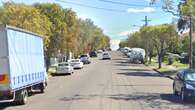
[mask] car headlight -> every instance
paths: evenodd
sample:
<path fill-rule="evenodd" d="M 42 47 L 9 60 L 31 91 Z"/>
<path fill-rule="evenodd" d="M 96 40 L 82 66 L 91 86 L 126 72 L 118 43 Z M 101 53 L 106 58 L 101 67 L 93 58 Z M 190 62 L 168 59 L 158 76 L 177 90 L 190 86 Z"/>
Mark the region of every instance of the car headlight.
<path fill-rule="evenodd" d="M 195 90 L 195 89 L 192 85 L 188 84 L 186 84 L 186 88 L 191 90 Z"/>

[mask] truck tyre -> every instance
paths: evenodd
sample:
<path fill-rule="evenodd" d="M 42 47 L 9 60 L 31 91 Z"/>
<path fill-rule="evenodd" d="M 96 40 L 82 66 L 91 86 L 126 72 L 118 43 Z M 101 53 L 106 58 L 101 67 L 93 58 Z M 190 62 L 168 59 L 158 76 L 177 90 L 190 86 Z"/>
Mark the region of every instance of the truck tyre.
<path fill-rule="evenodd" d="M 21 105 L 25 105 L 27 102 L 28 97 L 28 93 L 26 89 L 24 89 L 22 90 L 17 92 L 16 96 L 16 100 L 17 104 Z"/>
<path fill-rule="evenodd" d="M 45 81 L 44 83 L 41 83 L 40 86 L 40 92 L 43 93 L 45 92 L 46 85 Z"/>

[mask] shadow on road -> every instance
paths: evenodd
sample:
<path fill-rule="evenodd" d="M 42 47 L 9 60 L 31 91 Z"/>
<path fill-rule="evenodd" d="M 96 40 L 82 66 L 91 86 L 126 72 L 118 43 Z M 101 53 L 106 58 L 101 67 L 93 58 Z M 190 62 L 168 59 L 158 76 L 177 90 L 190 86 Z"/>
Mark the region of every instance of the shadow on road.
<path fill-rule="evenodd" d="M 1 103 L 0 106 L 0 110 L 3 110 L 9 107 L 19 106 L 23 106 L 25 105 L 20 105 L 15 102 L 11 102 L 9 103 Z M 31 92 L 27 95 L 29 95 L 29 97 L 39 94 L 42 94 L 41 91 L 37 90 L 33 90 L 33 92 Z"/>
<path fill-rule="evenodd" d="M 119 70 L 126 71 L 143 71 L 141 72 L 146 71 L 152 71 L 148 69 L 143 69 L 139 68 L 141 69 L 121 69 Z"/>
<path fill-rule="evenodd" d="M 144 71 L 140 71 L 136 72 L 128 72 L 116 73 L 119 75 L 134 76 L 138 76 L 145 77 L 160 77 L 160 75 L 152 72 L 153 71 L 147 71 L 149 72 L 146 71 L 142 72 Z"/>
<path fill-rule="evenodd" d="M 53 74 L 50 76 L 55 77 L 59 77 L 66 76 L 70 76 L 70 74 Z"/>
<path fill-rule="evenodd" d="M 2 103 L 0 106 L 0 110 L 3 110 L 7 108 L 8 107 L 19 106 L 23 106 L 21 105 L 16 104 L 18 103 L 12 102 L 10 103 Z"/>
<path fill-rule="evenodd" d="M 116 94 L 112 95 L 108 94 L 101 94 L 83 95 L 76 95 L 72 97 L 65 97 L 59 100 L 64 101 L 73 101 L 88 100 L 92 100 L 96 98 L 98 99 L 99 97 L 104 98 L 108 98 L 114 100 L 132 101 L 140 102 L 142 104 L 139 106 L 146 106 L 150 108 L 160 109 L 167 110 L 167 109 L 174 110 L 185 110 L 183 109 L 189 110 L 193 109 L 195 107 L 194 103 L 195 104 L 194 100 L 190 101 L 186 103 L 181 102 L 179 98 L 179 97 L 176 96 L 172 94 L 168 94 L 152 93 L 134 93 L 130 94 Z M 174 108 L 176 109 L 173 109 Z"/>
<path fill-rule="evenodd" d="M 121 61 L 126 59 L 124 58 L 116 58 L 111 60 L 114 60 L 119 61 L 117 60 Z"/>
<path fill-rule="evenodd" d="M 153 93 L 148 94 L 144 93 L 143 94 L 137 93 L 136 94 L 130 95 L 123 94 L 115 95 L 110 96 L 109 98 L 111 98 L 115 100 L 135 101 L 139 101 L 144 104 L 147 104 L 148 106 L 153 108 L 167 110 L 167 109 L 176 110 L 185 110 L 183 109 L 189 110 L 190 108 L 190 110 L 194 109 L 195 105 L 193 104 L 195 104 L 194 100 L 191 100 L 185 103 L 181 102 L 181 100 L 176 96 L 172 94 L 163 94 L 155 93 L 151 94 Z M 176 109 L 173 109 L 174 108 Z"/>

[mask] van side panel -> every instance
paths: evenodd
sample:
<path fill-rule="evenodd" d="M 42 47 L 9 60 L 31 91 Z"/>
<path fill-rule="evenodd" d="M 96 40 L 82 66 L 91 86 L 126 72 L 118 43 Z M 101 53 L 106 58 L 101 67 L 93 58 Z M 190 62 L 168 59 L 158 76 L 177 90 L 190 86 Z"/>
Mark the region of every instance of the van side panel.
<path fill-rule="evenodd" d="M 32 34 L 30 34 L 14 30 L 13 30 L 9 28 L 7 30 L 9 56 L 10 70 L 11 86 L 12 90 L 20 88 L 26 86 L 34 84 L 39 82 L 43 82 L 45 79 L 45 74 L 44 59 L 43 42 L 42 38 L 39 37 Z"/>
<path fill-rule="evenodd" d="M 8 53 L 8 49 L 7 44 L 8 46 L 7 41 L 6 32 L 4 28 L 2 27 L 0 27 L 0 75 L 4 75 L 6 74 L 9 78 L 9 66 Z M 9 89 L 9 82 L 5 83 L 0 83 L 0 91 L 10 90 Z"/>

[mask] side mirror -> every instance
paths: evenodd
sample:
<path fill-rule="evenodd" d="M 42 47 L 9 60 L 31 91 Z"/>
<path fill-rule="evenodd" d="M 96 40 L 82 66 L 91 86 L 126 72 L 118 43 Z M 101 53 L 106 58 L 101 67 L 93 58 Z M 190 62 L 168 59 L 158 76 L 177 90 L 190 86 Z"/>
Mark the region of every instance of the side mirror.
<path fill-rule="evenodd" d="M 176 76 L 175 79 L 178 80 L 182 80 L 182 78 L 178 76 Z"/>
<path fill-rule="evenodd" d="M 183 78 L 179 77 L 177 78 L 181 81 L 184 81 Z"/>

